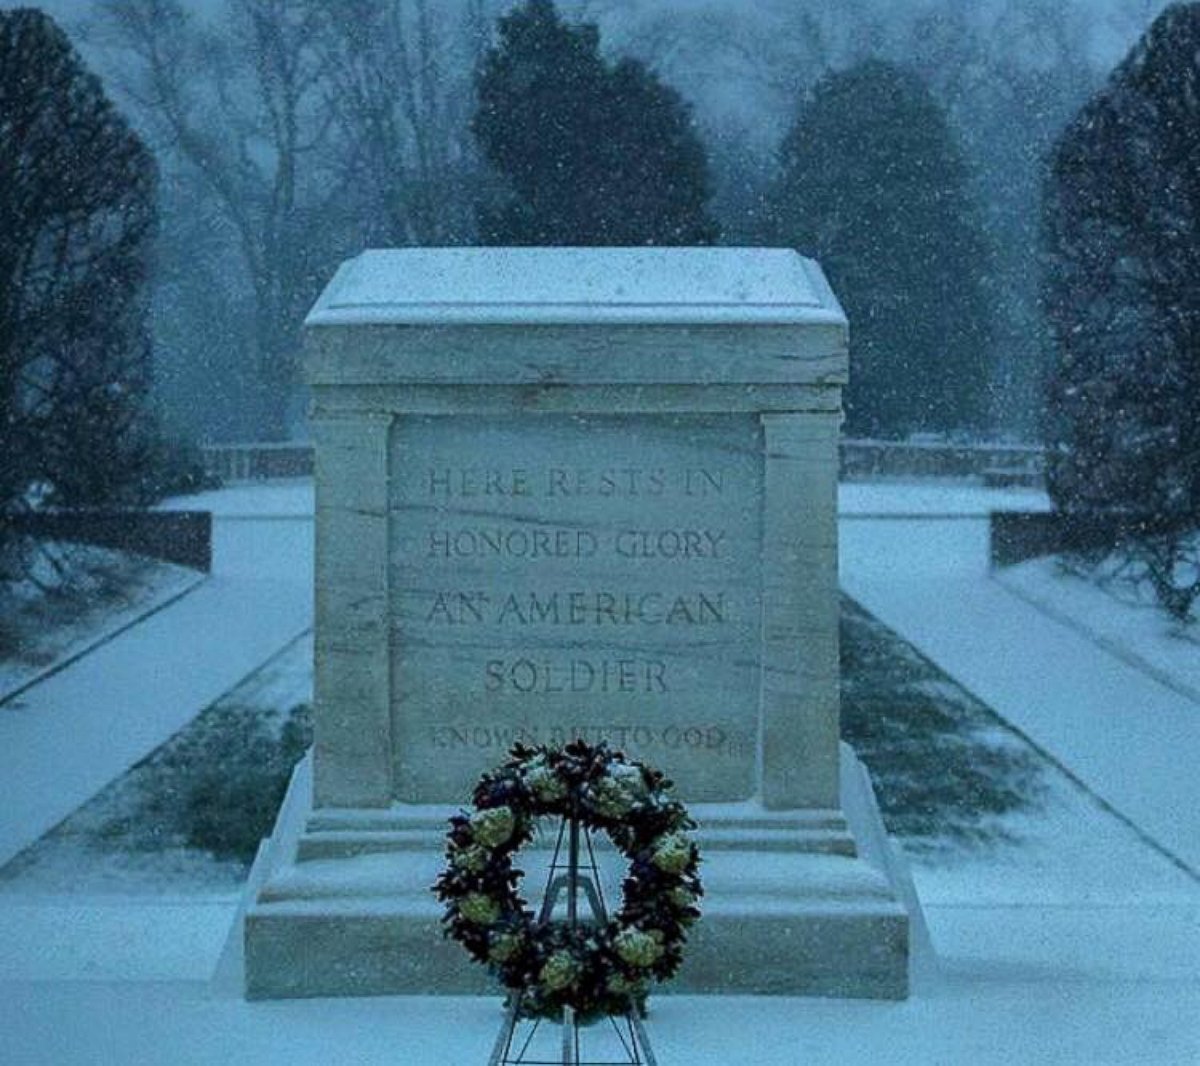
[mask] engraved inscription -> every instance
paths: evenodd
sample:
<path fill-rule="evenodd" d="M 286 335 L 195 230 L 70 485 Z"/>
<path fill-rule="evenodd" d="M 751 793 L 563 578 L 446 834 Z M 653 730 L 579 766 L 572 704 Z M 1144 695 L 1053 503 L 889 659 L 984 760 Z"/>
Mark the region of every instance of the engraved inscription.
<path fill-rule="evenodd" d="M 723 728 L 713 725 L 667 726 L 659 728 L 636 724 L 553 726 L 546 729 L 523 725 L 512 727 L 477 724 L 434 726 L 429 734 L 432 745 L 441 750 L 467 749 L 504 751 L 514 743 L 537 744 L 564 744 L 578 738 L 593 743 L 606 742 L 621 749 L 635 745 L 645 748 L 717 752 L 731 748 L 735 741 Z"/>
<path fill-rule="evenodd" d="M 498 659 L 488 660 L 485 666 L 486 676 L 485 688 L 490 692 L 509 690 L 520 693 L 551 692 L 579 694 L 597 692 L 668 692 L 665 678 L 666 664 L 660 660 L 645 661 L 632 659 L 602 660 L 573 659 L 568 661 L 520 659 L 513 661 Z"/>
<path fill-rule="evenodd" d="M 449 764 L 483 768 L 503 737 L 561 741 L 572 736 L 600 737 L 638 753 L 674 752 L 673 775 L 692 782 L 692 799 L 744 799 L 752 787 L 753 741 L 756 736 L 760 455 L 757 424 L 746 418 L 643 419 L 632 426 L 614 418 L 497 419 L 482 428 L 451 418 L 411 419 L 397 430 L 394 455 L 392 570 L 393 661 L 398 697 L 395 713 L 402 785 L 428 775 L 421 751 Z"/>
<path fill-rule="evenodd" d="M 467 625 L 473 624 L 578 626 L 683 625 L 719 625 L 726 621 L 725 593 L 720 591 L 700 591 L 691 595 L 657 591 L 631 593 L 585 590 L 532 590 L 527 593 L 511 593 L 499 600 L 485 590 L 436 592 L 425 621 L 432 624 Z"/>

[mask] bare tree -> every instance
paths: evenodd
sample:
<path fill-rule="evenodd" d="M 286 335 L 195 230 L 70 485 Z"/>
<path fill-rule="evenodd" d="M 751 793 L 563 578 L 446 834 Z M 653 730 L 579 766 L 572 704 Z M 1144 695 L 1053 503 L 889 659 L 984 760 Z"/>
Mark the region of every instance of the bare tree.
<path fill-rule="evenodd" d="M 471 79 L 491 26 L 486 18 L 496 0 L 226 0 L 206 18 L 190 12 L 183 0 L 101 0 L 101 38 L 126 55 L 124 90 L 142 110 L 168 156 L 198 181 L 232 230 L 252 297 L 253 348 L 261 397 L 260 432 L 271 438 L 287 435 L 302 316 L 339 259 L 367 244 L 461 243 L 473 235 L 477 166 L 466 125 L 472 104 Z"/>
<path fill-rule="evenodd" d="M 431 4 L 428 0 L 344 0 L 337 4 L 317 4 L 320 48 L 329 74 L 329 104 L 338 124 L 339 160 L 347 186 L 355 188 L 369 240 L 404 245 L 456 244 L 468 239 L 473 231 L 473 206 L 478 167 L 467 128 L 472 100 L 471 79 L 486 40 L 486 15 L 482 1 Z"/>
<path fill-rule="evenodd" d="M 326 56 L 318 44 L 321 17 L 318 5 L 287 0 L 227 0 L 221 20 L 205 25 L 178 0 L 102 0 L 101 8 L 108 37 L 134 59 L 123 90 L 139 104 L 167 148 L 198 175 L 231 224 L 254 297 L 254 345 L 259 379 L 263 388 L 262 429 L 272 439 L 287 435 L 289 402 L 293 393 L 300 321 L 336 258 L 339 235 L 344 232 L 344 172 L 329 165 L 334 123 L 326 104 L 330 91 Z"/>

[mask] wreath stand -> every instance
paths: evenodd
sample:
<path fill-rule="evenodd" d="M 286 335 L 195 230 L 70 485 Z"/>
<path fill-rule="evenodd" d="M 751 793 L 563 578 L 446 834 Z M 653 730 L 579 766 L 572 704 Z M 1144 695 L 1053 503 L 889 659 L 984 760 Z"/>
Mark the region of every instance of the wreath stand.
<path fill-rule="evenodd" d="M 581 1059 L 581 1027 L 574 1009 L 563 1006 L 561 1056 L 552 1059 L 527 1057 L 543 1018 L 522 1018 L 521 1008 L 524 992 L 510 992 L 504 1021 L 491 1055 L 490 1066 L 658 1066 L 636 1006 L 631 997 L 624 1015 L 607 1017 L 621 1050 L 619 1059 Z M 542 925 L 550 920 L 562 894 L 566 894 L 567 923 L 573 929 L 579 925 L 579 898 L 581 891 L 586 898 L 594 923 L 601 925 L 608 921 L 590 832 L 573 813 L 561 818 L 538 922 Z M 581 863 L 581 843 L 587 849 L 588 863 Z M 566 858 L 563 862 L 564 836 L 566 840 Z M 522 1028 L 529 1029 L 522 1037 L 519 1033 Z"/>

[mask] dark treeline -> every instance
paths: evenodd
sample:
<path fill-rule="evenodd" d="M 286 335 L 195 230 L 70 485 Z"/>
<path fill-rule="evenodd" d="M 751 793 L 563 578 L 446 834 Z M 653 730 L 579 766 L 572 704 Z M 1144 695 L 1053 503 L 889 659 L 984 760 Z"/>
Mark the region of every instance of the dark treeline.
<path fill-rule="evenodd" d="M 780 164 L 780 148 L 805 97 L 827 75 L 872 60 L 885 60 L 920 78 L 944 111 L 962 154 L 968 192 L 985 241 L 982 295 L 988 308 L 984 396 L 969 403 L 962 425 L 978 424 L 970 409 L 980 403 L 987 410 L 982 423 L 993 433 L 1036 441 L 1042 432 L 1044 382 L 1050 356 L 1039 304 L 1038 252 L 1041 196 L 1047 159 L 1056 138 L 1168 0 L 905 0 L 759 0 L 753 4 L 729 3 L 718 19 L 715 6 L 640 1 L 636 19 L 622 0 L 593 0 L 580 5 L 610 33 L 610 46 L 643 57 L 696 104 L 713 162 L 715 209 L 728 243 L 760 242 L 775 236 L 763 219 Z M 979 319 L 961 323 L 966 333 L 983 331 Z M 936 416 L 923 428 L 946 429 Z M 851 431 L 873 431 L 862 423 Z"/>
<path fill-rule="evenodd" d="M 1067 523 L 1111 531 L 1097 551 L 1078 553 L 1075 562 L 1100 580 L 1148 588 L 1171 616 L 1190 620 L 1200 599 L 1200 279 L 1200 2 L 1173 4 L 1158 19 L 1056 143 L 1046 184 L 1043 211 L 1043 303 L 1052 344 L 1046 427 L 1050 494 Z"/>
<path fill-rule="evenodd" d="M 151 369 L 144 285 L 156 218 L 156 169 L 152 155 L 108 100 L 59 27 L 39 11 L 0 11 L 0 579 L 25 560 L 11 558 L 16 538 L 10 520 L 40 500 L 60 507 L 139 502 L 156 433 L 143 414 Z"/>
<path fill-rule="evenodd" d="M 860 330 L 863 359 L 922 381 L 939 359 L 967 367 L 964 395 L 918 395 L 898 416 L 878 415 L 851 394 L 852 431 L 887 435 L 931 430 L 1037 436 L 1046 353 L 1035 265 L 1044 163 L 1054 140 L 1162 4 L 1151 0 L 1112 0 L 1109 5 L 1033 0 L 967 5 L 951 0 L 896 5 L 885 0 L 767 0 L 754 4 L 564 2 L 558 6 L 568 25 L 597 24 L 593 74 L 603 66 L 635 103 L 605 134 L 637 123 L 638 108 L 657 115 L 660 143 L 675 122 L 701 198 L 691 241 L 790 244 L 824 259 Z M 477 74 L 500 39 L 497 19 L 514 5 L 500 0 L 219 0 L 98 0 L 83 33 L 85 47 L 160 160 L 160 227 L 154 281 L 155 387 L 169 421 L 205 439 L 278 437 L 302 430 L 303 401 L 296 387 L 299 325 L 307 308 L 340 259 L 366 246 L 542 239 L 511 198 L 518 183 L 496 154 L 504 134 L 478 116 Z M 943 196 L 955 204 L 951 241 L 968 292 L 952 308 L 937 277 L 900 294 L 894 314 L 912 317 L 938 303 L 942 351 L 913 327 L 912 355 L 883 351 L 870 329 L 879 308 L 866 305 L 835 247 L 803 226 L 780 198 L 790 179 L 788 150 L 807 135 L 798 125 L 819 86 L 867 61 L 881 62 L 931 101 L 925 135 L 941 142 Z M 918 227 L 870 249 L 868 279 L 886 303 L 888 271 L 916 247 Z M 912 218 L 896 184 L 888 209 Z M 874 180 L 887 186 L 895 168 L 885 159 Z M 904 392 L 891 370 L 888 390 Z"/>

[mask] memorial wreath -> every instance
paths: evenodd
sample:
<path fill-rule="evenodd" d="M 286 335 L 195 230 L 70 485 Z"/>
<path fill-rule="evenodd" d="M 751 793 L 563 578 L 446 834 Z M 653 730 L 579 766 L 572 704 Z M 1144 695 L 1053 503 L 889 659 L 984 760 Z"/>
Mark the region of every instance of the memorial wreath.
<path fill-rule="evenodd" d="M 566 1005 L 584 1019 L 627 1013 L 632 1004 L 641 1008 L 651 982 L 670 979 L 680 966 L 687 928 L 700 916 L 699 852 L 688 831 L 695 827 L 685 807 L 671 795 L 671 782 L 660 772 L 605 747 L 576 741 L 563 748 L 514 746 L 506 763 L 481 777 L 473 793 L 473 809 L 452 818 L 446 849 L 448 864 L 433 889 L 445 906 L 446 933 L 495 973 L 506 988 L 519 995 L 522 1015 L 558 1018 Z M 629 863 L 619 910 L 604 925 L 539 921 L 518 890 L 523 871 L 513 868 L 514 856 L 533 836 L 536 820 L 547 816 L 574 819 L 586 830 L 603 830 Z"/>

